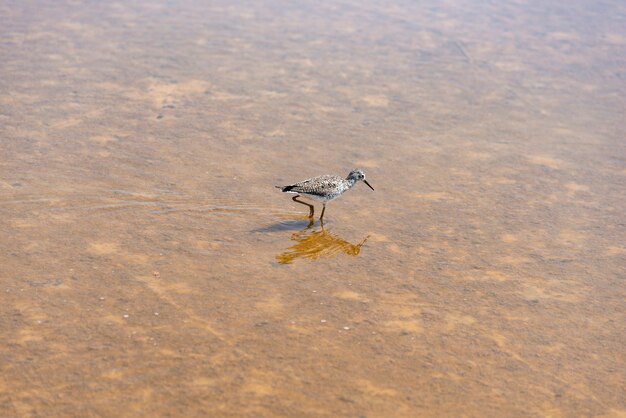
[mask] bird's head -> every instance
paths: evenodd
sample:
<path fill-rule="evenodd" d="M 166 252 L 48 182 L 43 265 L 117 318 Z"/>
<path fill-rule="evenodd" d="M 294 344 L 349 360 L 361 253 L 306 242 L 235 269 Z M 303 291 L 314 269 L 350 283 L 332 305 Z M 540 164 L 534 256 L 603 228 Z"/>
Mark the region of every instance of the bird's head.
<path fill-rule="evenodd" d="M 373 190 L 375 189 L 369 184 L 365 178 L 365 173 L 360 169 L 353 169 L 349 174 L 347 178 L 349 180 L 351 180 L 355 182 L 360 181 L 362 181 Z"/>

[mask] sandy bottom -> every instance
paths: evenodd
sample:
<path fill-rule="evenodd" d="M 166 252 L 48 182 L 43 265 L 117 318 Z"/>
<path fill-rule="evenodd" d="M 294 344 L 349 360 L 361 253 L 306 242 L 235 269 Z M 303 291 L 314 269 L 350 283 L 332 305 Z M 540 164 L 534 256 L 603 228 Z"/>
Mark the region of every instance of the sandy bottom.
<path fill-rule="evenodd" d="M 0 10 L 0 417 L 230 416 L 237 417 L 283 416 L 366 417 L 439 416 L 626 416 L 626 216 L 626 160 L 624 114 L 626 107 L 626 8 L 622 2 L 548 1 L 512 2 L 291 2 L 170 2 L 161 7 L 141 0 L 129 2 L 3 2 Z M 361 184 L 327 207 L 324 226 L 307 220 L 307 210 L 273 187 L 324 173 L 345 175 L 355 167 L 363 168 L 375 192 Z"/>

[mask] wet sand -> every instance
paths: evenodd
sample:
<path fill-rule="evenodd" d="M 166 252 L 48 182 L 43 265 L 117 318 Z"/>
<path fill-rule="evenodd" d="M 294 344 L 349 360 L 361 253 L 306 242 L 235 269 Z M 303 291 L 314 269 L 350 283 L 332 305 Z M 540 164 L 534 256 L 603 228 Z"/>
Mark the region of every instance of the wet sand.
<path fill-rule="evenodd" d="M 626 6 L 619 1 L 441 2 L 240 2 L 170 2 L 160 6 L 141 1 L 111 3 L 8 1 L 0 6 L 0 417 L 238 416 L 398 416 L 626 416 L 626 244 L 626 128 Z M 324 173 L 345 175 L 354 167 L 363 167 L 375 192 L 361 184 L 327 207 L 325 224 L 308 226 L 307 211 L 273 187 Z"/>

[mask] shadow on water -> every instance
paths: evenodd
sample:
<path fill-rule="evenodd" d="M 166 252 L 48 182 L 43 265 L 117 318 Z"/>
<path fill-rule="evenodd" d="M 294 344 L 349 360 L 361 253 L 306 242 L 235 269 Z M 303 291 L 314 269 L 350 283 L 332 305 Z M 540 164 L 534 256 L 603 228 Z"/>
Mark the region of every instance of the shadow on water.
<path fill-rule="evenodd" d="M 332 233 L 330 229 L 321 224 L 315 228 L 312 219 L 305 228 L 292 234 L 291 240 L 297 242 L 275 257 L 280 264 L 291 264 L 297 259 L 301 258 L 314 260 L 325 257 L 333 257 L 341 253 L 352 256 L 359 255 L 361 248 L 370 236 L 364 238 L 360 243 L 356 244 L 349 243 L 336 234 Z M 301 221 L 287 223 L 291 226 L 296 225 L 302 225 Z M 280 229 L 287 229 L 287 226 L 281 226 Z"/>
<path fill-rule="evenodd" d="M 314 220 L 307 217 L 303 219 L 295 219 L 283 220 L 274 224 L 256 229 L 251 232 L 260 233 L 278 232 L 285 231 L 302 230 L 303 228 L 306 230 L 314 225 Z"/>

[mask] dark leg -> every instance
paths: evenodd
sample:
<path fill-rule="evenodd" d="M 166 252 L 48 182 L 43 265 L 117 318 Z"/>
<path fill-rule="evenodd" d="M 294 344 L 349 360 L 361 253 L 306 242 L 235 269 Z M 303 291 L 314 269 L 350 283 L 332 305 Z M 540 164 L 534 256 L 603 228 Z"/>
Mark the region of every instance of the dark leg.
<path fill-rule="evenodd" d="M 297 199 L 301 195 L 297 195 L 292 198 L 293 201 L 303 204 L 309 207 L 310 210 L 309 217 L 313 217 L 314 213 L 314 206 L 304 202 Z"/>
<path fill-rule="evenodd" d="M 320 221 L 322 221 L 324 214 L 326 206 L 325 202 L 323 205 L 323 209 L 320 217 Z"/>

